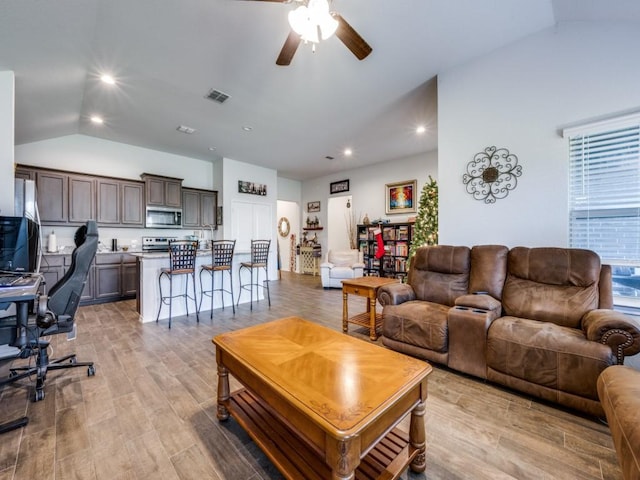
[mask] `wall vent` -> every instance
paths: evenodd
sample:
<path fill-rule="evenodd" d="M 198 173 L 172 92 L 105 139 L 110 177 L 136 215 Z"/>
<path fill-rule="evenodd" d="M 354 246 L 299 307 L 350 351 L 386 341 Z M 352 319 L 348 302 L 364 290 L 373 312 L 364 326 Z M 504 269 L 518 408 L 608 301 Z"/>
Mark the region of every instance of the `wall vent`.
<path fill-rule="evenodd" d="M 182 133 L 189 134 L 193 134 L 196 130 L 197 129 L 183 125 L 181 125 L 177 127 L 176 130 Z"/>
<path fill-rule="evenodd" d="M 225 93 L 215 89 L 211 89 L 206 95 L 205 98 L 219 103 L 223 103 L 228 99 L 231 97 L 229 95 Z"/>

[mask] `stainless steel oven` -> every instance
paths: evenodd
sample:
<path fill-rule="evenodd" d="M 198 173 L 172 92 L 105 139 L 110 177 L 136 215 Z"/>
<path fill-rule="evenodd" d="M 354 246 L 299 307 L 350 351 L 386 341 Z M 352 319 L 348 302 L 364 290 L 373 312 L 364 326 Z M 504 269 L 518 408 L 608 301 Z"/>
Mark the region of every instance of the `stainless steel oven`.
<path fill-rule="evenodd" d="M 160 207 L 150 207 L 148 206 L 146 210 L 146 219 L 145 226 L 148 228 L 182 228 L 182 210 L 180 209 Z"/>

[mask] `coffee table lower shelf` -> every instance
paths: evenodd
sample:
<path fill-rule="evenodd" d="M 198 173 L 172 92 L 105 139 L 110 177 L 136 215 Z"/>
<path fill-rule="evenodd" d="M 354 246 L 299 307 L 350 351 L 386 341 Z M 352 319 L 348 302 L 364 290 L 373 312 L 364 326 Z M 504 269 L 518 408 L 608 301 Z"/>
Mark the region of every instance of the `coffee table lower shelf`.
<path fill-rule="evenodd" d="M 272 408 L 245 389 L 241 389 L 232 394 L 227 405 L 230 413 L 286 478 L 293 480 L 307 479 L 312 480 L 325 480 L 331 478 L 332 472 L 323 460 L 321 453 L 310 445 L 290 428 Z M 409 444 L 409 435 L 399 429 L 394 428 L 374 446 L 362 460 L 355 473 L 356 480 L 382 479 L 389 480 L 398 478 L 418 452 Z"/>

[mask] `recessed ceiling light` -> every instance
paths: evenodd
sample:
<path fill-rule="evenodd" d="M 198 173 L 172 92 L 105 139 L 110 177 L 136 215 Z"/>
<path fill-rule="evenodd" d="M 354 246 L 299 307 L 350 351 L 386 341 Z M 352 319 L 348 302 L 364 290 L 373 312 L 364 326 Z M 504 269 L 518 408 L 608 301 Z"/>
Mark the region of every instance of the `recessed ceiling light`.
<path fill-rule="evenodd" d="M 416 129 L 416 133 L 418 134 L 422 134 L 426 132 L 426 127 L 422 125 L 419 125 Z"/>
<path fill-rule="evenodd" d="M 252 131 L 252 127 L 248 126 L 243 126 L 242 128 L 243 130 L 248 132 L 251 131 Z"/>
<path fill-rule="evenodd" d="M 348 148 L 347 147 L 344 151 L 344 155 L 347 156 L 351 156 L 353 152 L 352 153 L 352 149 Z"/>
<path fill-rule="evenodd" d="M 104 121 L 100 116 L 94 115 L 90 117 L 91 122 L 95 124 L 103 124 L 104 122 Z"/>
<path fill-rule="evenodd" d="M 102 82 L 111 85 L 115 85 L 115 80 L 111 75 L 105 74 L 100 77 Z"/>
<path fill-rule="evenodd" d="M 211 151 L 215 151 L 216 149 L 216 147 L 209 147 L 208 150 Z"/>

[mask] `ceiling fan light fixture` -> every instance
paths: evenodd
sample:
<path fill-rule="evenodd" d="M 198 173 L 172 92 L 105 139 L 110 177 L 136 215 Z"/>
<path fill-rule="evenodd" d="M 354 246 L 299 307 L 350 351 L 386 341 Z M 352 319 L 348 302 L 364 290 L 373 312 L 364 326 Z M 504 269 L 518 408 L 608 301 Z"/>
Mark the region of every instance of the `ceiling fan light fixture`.
<path fill-rule="evenodd" d="M 317 43 L 320 41 L 320 37 L 325 40 L 332 36 L 336 31 L 338 26 L 338 21 L 333 18 L 329 12 L 329 5 L 327 0 L 310 0 L 308 6 L 302 5 L 289 13 L 288 17 L 289 23 L 292 29 L 301 36 L 302 40 L 309 42 Z"/>

